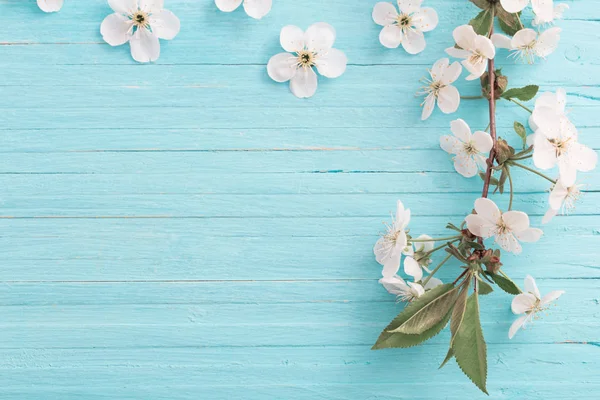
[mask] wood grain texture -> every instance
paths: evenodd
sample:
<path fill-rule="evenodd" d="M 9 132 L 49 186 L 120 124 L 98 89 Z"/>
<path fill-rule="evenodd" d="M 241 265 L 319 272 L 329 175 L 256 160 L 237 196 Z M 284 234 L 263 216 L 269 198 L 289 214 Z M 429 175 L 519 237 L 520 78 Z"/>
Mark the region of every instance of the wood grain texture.
<path fill-rule="evenodd" d="M 369 351 L 379 332 L 401 308 L 376 282 L 381 272 L 372 255 L 372 246 L 399 197 L 413 210 L 412 232 L 443 235 L 445 222 L 461 223 L 481 189 L 481 180 L 461 178 L 438 145 L 452 118 L 463 117 L 475 130 L 486 127 L 486 102 L 466 99 L 453 117 L 436 112 L 425 124 L 419 120 L 418 80 L 451 43 L 451 30 L 477 11 L 467 0 L 425 0 L 440 14 L 440 26 L 427 35 L 428 48 L 419 57 L 381 47 L 370 14 L 375 1 L 275 0 L 272 12 L 262 21 L 253 21 L 240 10 L 230 14 L 219 13 L 212 0 L 167 0 L 167 7 L 180 17 L 183 29 L 175 40 L 162 43 L 162 57 L 153 65 L 135 65 L 126 46 L 113 48 L 102 42 L 98 25 L 110 11 L 105 0 L 68 0 L 60 14 L 41 14 L 33 0 L 0 0 L 0 248 L 2 272 L 0 291 L 0 399 L 370 399 L 449 399 L 484 398 L 453 364 L 437 371 L 447 349 L 447 331 L 421 347 L 395 351 Z M 587 191 L 574 213 L 545 226 L 542 241 L 504 260 L 506 271 L 520 282 L 528 272 L 537 277 L 542 292 L 559 288 L 567 291 L 549 315 L 508 341 L 507 330 L 514 318 L 509 309 L 510 296 L 497 292 L 482 299 L 482 325 L 489 344 L 489 391 L 493 399 L 598 399 L 600 360 L 600 171 L 581 175 Z M 584 143 L 600 150 L 599 0 L 569 0 L 559 51 L 537 66 L 516 65 L 501 52 L 499 62 L 513 86 L 539 83 L 544 91 L 564 87 L 568 94 L 568 109 Z M 348 70 L 339 80 L 320 79 L 316 97 L 303 101 L 292 96 L 286 85 L 270 81 L 264 64 L 279 50 L 279 29 L 288 23 L 304 27 L 322 20 L 334 25 L 339 35 L 335 45 L 349 56 Z M 548 184 L 516 170 L 516 208 L 528 212 L 537 227 L 546 208 Z M 498 108 L 499 135 L 519 144 L 512 130 L 513 120 L 527 121 L 524 110 L 501 103 Z M 451 280 L 460 266 L 451 262 L 440 271 L 441 279 Z M 464 95 L 477 95 L 477 86 L 462 80 L 457 84 Z M 493 197 L 505 207 L 506 198 Z"/>

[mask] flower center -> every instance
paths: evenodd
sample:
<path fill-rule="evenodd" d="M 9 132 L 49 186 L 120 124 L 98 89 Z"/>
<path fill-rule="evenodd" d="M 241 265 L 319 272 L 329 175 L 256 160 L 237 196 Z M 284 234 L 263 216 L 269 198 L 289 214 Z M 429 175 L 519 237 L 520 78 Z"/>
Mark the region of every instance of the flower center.
<path fill-rule="evenodd" d="M 486 57 L 478 51 L 474 52 L 468 57 L 468 59 L 469 63 L 474 64 L 476 64 L 486 59 Z"/>
<path fill-rule="evenodd" d="M 479 153 L 479 152 L 473 143 L 469 142 L 467 143 L 465 143 L 463 148 L 464 148 L 465 153 L 469 155 L 474 155 Z"/>
<path fill-rule="evenodd" d="M 559 157 L 568 151 L 569 146 L 572 138 L 570 138 L 566 140 L 548 139 L 549 142 L 554 146 L 556 154 L 556 157 Z"/>
<path fill-rule="evenodd" d="M 576 201 L 580 199 L 581 197 L 581 192 L 578 186 L 574 185 L 567 189 L 567 195 L 564 201 L 564 206 L 567 211 L 570 211 L 574 209 Z"/>
<path fill-rule="evenodd" d="M 302 50 L 302 51 L 297 52 L 297 65 L 302 67 L 305 68 L 310 68 L 315 65 L 315 54 L 312 52 L 306 50 Z"/>
<path fill-rule="evenodd" d="M 148 14 L 143 11 L 139 10 L 130 16 L 135 26 L 140 28 L 142 27 L 146 27 L 148 24 Z"/>
<path fill-rule="evenodd" d="M 534 63 L 536 54 L 535 49 L 536 44 L 537 46 L 537 40 L 533 40 L 529 43 L 516 48 L 514 53 L 514 57 L 519 57 L 525 62 L 532 64 Z"/>
<path fill-rule="evenodd" d="M 403 14 L 399 14 L 396 20 L 396 24 L 402 28 L 404 30 L 408 29 L 411 25 L 412 19 L 410 15 L 402 13 Z"/>
<path fill-rule="evenodd" d="M 498 235 L 502 235 L 510 232 L 510 230 L 502 218 L 500 218 L 497 223 L 496 226 L 496 230 Z"/>

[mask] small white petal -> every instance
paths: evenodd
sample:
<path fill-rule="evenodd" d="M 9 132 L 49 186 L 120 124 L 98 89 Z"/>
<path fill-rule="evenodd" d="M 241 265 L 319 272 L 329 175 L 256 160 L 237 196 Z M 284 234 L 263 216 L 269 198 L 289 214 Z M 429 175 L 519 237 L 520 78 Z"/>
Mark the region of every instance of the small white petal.
<path fill-rule="evenodd" d="M 347 64 L 347 58 L 344 52 L 337 49 L 332 48 L 323 55 L 319 57 L 316 63 L 316 66 L 320 74 L 328 78 L 336 78 L 340 76 L 345 72 Z"/>
<path fill-rule="evenodd" d="M 536 167 L 544 170 L 549 169 L 555 166 L 557 162 L 556 151 L 555 147 L 553 146 L 543 134 L 536 133 L 534 140 L 534 144 L 533 161 Z"/>
<path fill-rule="evenodd" d="M 418 31 L 407 31 L 401 43 L 404 49 L 410 54 L 417 54 L 423 51 L 426 47 L 426 43 L 423 32 Z"/>
<path fill-rule="evenodd" d="M 597 163 L 598 155 L 596 151 L 590 148 L 579 143 L 573 143 L 569 149 L 570 155 L 578 171 L 587 172 L 592 170 L 596 168 Z"/>
<path fill-rule="evenodd" d="M 501 34 L 493 34 L 491 38 L 493 45 L 497 48 L 512 49 L 511 38 Z"/>
<path fill-rule="evenodd" d="M 452 57 L 457 58 L 461 58 L 465 59 L 469 57 L 472 53 L 466 50 L 457 48 L 455 47 L 450 47 L 445 50 L 446 53 Z"/>
<path fill-rule="evenodd" d="M 108 3 L 111 9 L 117 13 L 125 14 L 129 14 L 138 9 L 138 0 L 108 0 Z"/>
<path fill-rule="evenodd" d="M 396 25 L 388 25 L 383 28 L 380 33 L 379 37 L 380 43 L 384 46 L 388 48 L 397 48 L 402 41 L 402 30 Z"/>
<path fill-rule="evenodd" d="M 443 70 L 440 80 L 443 84 L 448 85 L 452 83 L 457 80 L 460 75 L 462 71 L 462 65 L 458 62 L 454 62 Z"/>
<path fill-rule="evenodd" d="M 511 41 L 511 48 L 515 49 L 527 46 L 529 45 L 537 39 L 537 33 L 534 29 L 525 28 L 527 29 L 522 29 L 515 33 Z"/>
<path fill-rule="evenodd" d="M 540 239 L 543 234 L 543 230 L 536 228 L 529 228 L 519 232 L 515 233 L 515 235 L 520 241 L 532 243 L 530 242 L 536 242 Z"/>
<path fill-rule="evenodd" d="M 317 76 L 312 68 L 300 68 L 294 76 L 290 80 L 290 89 L 294 95 L 300 98 L 308 98 L 314 95 L 316 91 L 317 87 Z"/>
<path fill-rule="evenodd" d="M 64 2 L 64 0 L 37 0 L 37 3 L 40 9 L 45 12 L 55 12 L 59 11 L 62 7 Z"/>
<path fill-rule="evenodd" d="M 460 95 L 456 87 L 452 86 L 446 86 L 439 91 L 438 100 L 438 106 L 442 112 L 447 114 L 454 113 L 458 109 L 460 102 Z"/>
<path fill-rule="evenodd" d="M 467 225 L 467 229 L 474 235 L 479 237 L 486 238 L 492 236 L 493 229 L 495 225 L 490 223 L 486 220 L 480 216 L 476 214 L 470 214 L 464 218 Z"/>
<path fill-rule="evenodd" d="M 451 121 L 451 131 L 461 142 L 466 143 L 470 142 L 472 137 L 470 128 L 468 124 L 462 119 L 458 119 Z"/>
<path fill-rule="evenodd" d="M 400 10 L 405 14 L 411 14 L 417 12 L 420 8 L 423 1 L 424 0 L 397 0 L 398 5 Z"/>
<path fill-rule="evenodd" d="M 566 292 L 561 290 L 556 290 L 558 291 L 552 291 L 545 295 L 541 300 L 540 305 L 544 306 L 554 301 L 564 294 Z"/>
<path fill-rule="evenodd" d="M 157 13 L 164 8 L 164 0 L 139 0 L 139 7 L 140 9 L 150 13 Z"/>
<path fill-rule="evenodd" d="M 541 33 L 534 48 L 537 55 L 542 58 L 547 56 L 557 49 L 560 38 L 561 28 L 555 27 L 547 30 Z"/>
<path fill-rule="evenodd" d="M 423 276 L 423 271 L 421 267 L 415 259 L 411 257 L 406 257 L 404 261 L 404 270 L 406 274 L 412 277 L 413 277 L 416 282 L 421 280 Z"/>
<path fill-rule="evenodd" d="M 440 138 L 440 145 L 443 150 L 451 154 L 458 154 L 463 148 L 464 144 L 455 137 L 453 136 L 445 135 Z"/>
<path fill-rule="evenodd" d="M 296 74 L 297 70 L 295 63 L 296 63 L 296 57 L 289 53 L 279 53 L 272 57 L 269 61 L 267 65 L 267 69 L 269 77 L 277 82 L 285 82 L 289 80 Z"/>
<path fill-rule="evenodd" d="M 536 299 L 540 299 L 541 297 L 540 293 L 535 280 L 531 275 L 527 275 L 525 278 L 524 283 L 524 287 L 526 292 L 533 295 Z"/>
<path fill-rule="evenodd" d="M 461 48 L 470 51 L 476 48 L 475 41 L 476 37 L 478 36 L 471 25 L 461 25 L 454 29 L 453 33 L 453 37 L 457 45 Z"/>
<path fill-rule="evenodd" d="M 153 20 L 151 24 L 153 33 L 161 39 L 170 40 L 174 38 L 178 34 L 180 30 L 180 22 L 177 16 L 174 15 L 171 11 L 163 9 L 157 13 L 153 14 L 152 17 Z"/>
<path fill-rule="evenodd" d="M 438 15 L 436 11 L 432 8 L 428 7 L 424 7 L 417 11 L 412 15 L 412 22 L 415 28 L 423 32 L 428 32 L 436 28 L 438 24 Z"/>
<path fill-rule="evenodd" d="M 260 19 L 269 13 L 272 7 L 272 0 L 244 0 L 243 6 L 246 13 L 251 17 L 255 19 Z"/>
<path fill-rule="evenodd" d="M 475 202 L 474 208 L 478 215 L 490 223 L 495 224 L 497 223 L 501 216 L 501 213 L 496 204 L 491 200 L 487 198 L 478 198 Z"/>
<path fill-rule="evenodd" d="M 392 277 L 396 275 L 400 267 L 400 255 L 398 254 L 399 255 L 394 255 L 392 256 L 383 264 L 382 275 L 384 278 L 388 278 Z"/>
<path fill-rule="evenodd" d="M 231 12 L 235 10 L 241 5 L 243 0 L 215 0 L 215 4 L 219 9 L 220 10 L 224 12 Z"/>
<path fill-rule="evenodd" d="M 529 315 L 523 315 L 516 320 L 514 321 L 509 330 L 509 334 L 508 335 L 509 339 L 512 339 L 516 333 L 526 322 L 529 318 Z"/>
<path fill-rule="evenodd" d="M 477 131 L 472 135 L 472 140 L 475 144 L 478 151 L 482 153 L 489 153 L 493 146 L 493 141 L 490 135 L 483 131 Z"/>
<path fill-rule="evenodd" d="M 535 305 L 537 299 L 534 294 L 530 293 L 521 293 L 513 298 L 511 305 L 511 309 L 514 314 L 522 314 L 527 312 L 531 310 Z"/>
<path fill-rule="evenodd" d="M 410 289 L 403 279 L 397 276 L 393 276 L 388 278 L 381 278 L 379 281 L 390 294 L 396 295 L 400 295 L 406 292 Z"/>
<path fill-rule="evenodd" d="M 417 298 L 421 296 L 425 293 L 425 289 L 420 284 L 412 282 L 408 282 L 408 284 L 411 288 L 412 289 L 411 291 L 414 295 Z"/>
<path fill-rule="evenodd" d="M 577 170 L 574 162 L 571 162 L 571 160 L 564 156 L 558 158 L 558 162 L 560 178 L 563 183 L 568 186 L 574 185 L 577 177 Z"/>
<path fill-rule="evenodd" d="M 475 39 L 476 50 L 477 49 L 479 53 L 486 57 L 487 59 L 491 59 L 495 57 L 495 48 L 493 43 L 490 39 L 486 37 L 481 35 L 477 35 Z"/>
<path fill-rule="evenodd" d="M 121 14 L 113 13 L 106 17 L 101 24 L 100 31 L 103 38 L 109 45 L 114 46 L 122 45 L 130 39 L 132 24 L 130 20 Z"/>
<path fill-rule="evenodd" d="M 532 7 L 538 21 L 551 22 L 553 18 L 554 11 L 553 0 L 531 0 L 532 4 Z"/>
<path fill-rule="evenodd" d="M 160 55 L 160 46 L 158 37 L 146 29 L 138 29 L 135 34 L 131 37 L 130 42 L 131 55 L 136 61 L 144 63 L 145 62 L 156 61 Z"/>
<path fill-rule="evenodd" d="M 441 80 L 443 77 L 444 73 L 448 67 L 449 65 L 449 59 L 447 58 L 441 58 L 434 63 L 430 71 L 431 76 L 433 81 Z"/>
<path fill-rule="evenodd" d="M 502 6 L 507 12 L 512 13 L 516 13 L 521 11 L 526 7 L 529 2 L 529 0 L 500 0 L 500 2 Z"/>
<path fill-rule="evenodd" d="M 443 283 L 440 279 L 433 277 L 427 282 L 427 283 L 424 287 L 425 290 L 429 290 L 434 288 L 438 286 L 443 284 Z"/>
<path fill-rule="evenodd" d="M 426 98 L 423 105 L 423 109 L 422 113 L 421 120 L 425 120 L 429 118 L 431 115 L 433 111 L 435 104 L 435 97 L 433 94 L 429 94 Z"/>
<path fill-rule="evenodd" d="M 467 178 L 470 178 L 476 175 L 478 171 L 478 167 L 474 159 L 465 153 L 458 153 L 454 159 L 454 166 L 456 171 L 463 176 Z"/>
<path fill-rule="evenodd" d="M 417 245 L 417 249 L 422 252 L 429 252 L 434 249 L 435 242 L 430 235 L 422 234 L 416 239 L 419 240 L 428 240 L 430 241 L 422 242 L 418 242 Z"/>
<path fill-rule="evenodd" d="M 394 5 L 388 2 L 380 2 L 375 5 L 372 13 L 372 17 L 375 23 L 381 26 L 385 26 L 390 25 L 394 23 L 398 15 L 398 13 Z"/>
<path fill-rule="evenodd" d="M 528 228 L 530 223 L 528 215 L 526 213 L 519 211 L 508 211 L 502 214 L 502 219 L 507 227 L 514 232 L 518 232 L 523 231 Z"/>
<path fill-rule="evenodd" d="M 304 40 L 304 31 L 298 27 L 292 25 L 288 25 L 283 27 L 280 33 L 280 43 L 284 50 L 288 52 L 297 52 L 303 49 L 305 45 Z"/>
<path fill-rule="evenodd" d="M 320 23 L 316 23 L 310 26 L 305 33 L 304 40 L 307 49 L 316 52 L 323 52 L 331 49 L 335 41 L 336 35 L 335 29 L 329 24 L 321 22 Z"/>
<path fill-rule="evenodd" d="M 542 220 L 542 223 L 545 224 L 549 223 L 558 213 L 558 211 L 554 209 L 550 208 L 551 209 L 548 209 L 544 216 Z"/>

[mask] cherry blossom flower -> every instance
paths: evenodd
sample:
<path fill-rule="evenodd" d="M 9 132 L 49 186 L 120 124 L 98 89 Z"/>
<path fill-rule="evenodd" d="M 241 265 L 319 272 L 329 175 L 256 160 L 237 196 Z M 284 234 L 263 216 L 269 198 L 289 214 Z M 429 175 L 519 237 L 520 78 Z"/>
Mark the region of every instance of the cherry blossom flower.
<path fill-rule="evenodd" d="M 226 12 L 231 12 L 237 9 L 241 5 L 243 4 L 243 7 L 247 15 L 255 19 L 260 19 L 269 13 L 271 9 L 272 5 L 272 0 L 215 0 L 215 4 L 221 11 Z"/>
<path fill-rule="evenodd" d="M 546 15 L 539 15 L 535 14 L 535 17 L 531 24 L 534 26 L 539 26 L 543 25 L 552 24 L 556 20 L 562 19 L 564 14 L 569 8 L 568 4 L 561 3 L 554 6 L 554 7 L 552 12 Z"/>
<path fill-rule="evenodd" d="M 347 63 L 347 57 L 342 51 L 332 48 L 336 37 L 335 29 L 327 23 L 318 23 L 311 25 L 305 33 L 298 27 L 289 25 L 282 28 L 280 35 L 280 41 L 283 48 L 287 53 L 278 53 L 270 59 L 267 66 L 268 75 L 277 82 L 283 82 L 290 81 L 290 88 L 293 94 L 300 98 L 307 98 L 313 96 L 317 88 L 317 76 L 312 67 L 316 67 L 320 74 L 328 78 L 337 78 L 345 72 Z"/>
<path fill-rule="evenodd" d="M 539 318 L 539 313 L 547 309 L 550 304 L 566 292 L 561 290 L 549 292 L 546 296 L 541 297 L 539 290 L 533 277 L 529 275 L 525 279 L 525 293 L 518 294 L 513 300 L 511 306 L 512 312 L 517 315 L 523 315 L 513 322 L 509 330 L 508 336 L 511 340 L 518 330 L 534 320 Z"/>
<path fill-rule="evenodd" d="M 553 27 L 544 31 L 539 35 L 535 30 L 526 28 L 520 30 L 514 35 L 512 39 L 502 34 L 493 34 L 491 39 L 494 45 L 498 48 L 504 48 L 512 51 L 512 56 L 520 59 L 532 65 L 537 58 L 545 58 L 557 49 L 562 29 L 557 27 Z"/>
<path fill-rule="evenodd" d="M 431 78 L 425 78 L 421 81 L 426 84 L 418 94 L 426 96 L 424 102 L 420 105 L 423 106 L 422 121 L 430 117 L 437 101 L 438 106 L 442 112 L 448 114 L 456 111 L 460 103 L 460 95 L 457 89 L 450 84 L 457 80 L 462 71 L 461 65 L 457 62 L 450 64 L 448 58 L 442 58 L 435 63 L 429 73 Z"/>
<path fill-rule="evenodd" d="M 549 92 L 545 92 L 538 96 L 535 102 L 534 110 L 544 107 L 548 107 L 552 109 L 555 114 L 561 118 L 566 118 L 566 91 L 560 87 L 555 93 Z M 534 115 L 539 116 L 539 113 L 532 113 L 529 119 L 529 124 L 534 133 L 539 127 L 535 120 Z M 534 134 L 527 137 L 527 145 L 533 145 Z"/>
<path fill-rule="evenodd" d="M 163 0 L 108 0 L 109 6 L 116 12 L 104 18 L 100 29 L 104 40 L 111 46 L 117 46 L 129 42 L 132 58 L 139 62 L 145 62 L 156 61 L 160 55 L 160 46 L 159 39 L 171 40 L 177 35 L 180 29 L 180 20 L 170 11 L 163 8 Z"/>
<path fill-rule="evenodd" d="M 446 49 L 446 53 L 452 57 L 465 59 L 461 63 L 470 73 L 466 80 L 473 80 L 482 76 L 486 70 L 488 60 L 495 58 L 495 49 L 491 40 L 485 36 L 477 34 L 471 25 L 463 25 L 454 29 L 453 33 L 453 37 L 456 43 L 461 48 L 451 47 Z"/>
<path fill-rule="evenodd" d="M 381 278 L 379 281 L 390 294 L 396 295 L 398 301 L 407 302 L 411 302 L 424 294 L 426 290 L 429 290 L 437 286 L 442 284 L 442 280 L 432 277 L 424 287 L 421 283 L 406 281 L 398 276 L 387 277 Z"/>
<path fill-rule="evenodd" d="M 526 213 L 518 211 L 508 211 L 503 214 L 492 200 L 485 198 L 480 198 L 475 201 L 475 207 L 476 214 L 470 214 L 465 219 L 468 229 L 472 234 L 485 239 L 493 236 L 496 243 L 500 245 L 504 250 L 512 252 L 516 254 L 520 254 L 522 250 L 519 240 L 525 242 L 537 242 L 543 233 L 540 229 L 534 228 L 530 228 L 529 218 Z"/>
<path fill-rule="evenodd" d="M 410 221 L 411 214 L 410 209 L 405 209 L 402 202 L 398 199 L 397 206 L 396 215 L 392 217 L 393 221 L 391 225 L 387 225 L 387 231 L 376 243 L 373 250 L 376 257 L 377 262 L 384 266 L 382 273 L 384 277 L 390 277 L 396 274 L 399 268 L 401 256 L 408 243 L 408 239 L 406 233 L 406 229 Z"/>
<path fill-rule="evenodd" d="M 534 142 L 533 159 L 535 166 L 543 170 L 550 169 L 558 165 L 559 169 L 560 179 L 565 187 L 569 187 L 575 184 L 578 171 L 586 172 L 594 169 L 597 163 L 597 153 L 590 148 L 579 143 L 577 129 L 568 119 L 556 114 L 555 110 L 551 107 L 537 107 L 533 113 L 533 119 L 538 127 L 535 136 Z"/>
<path fill-rule="evenodd" d="M 410 54 L 417 54 L 423 51 L 426 47 L 426 43 L 423 32 L 431 31 L 436 28 L 438 21 L 438 16 L 435 10 L 429 7 L 421 8 L 422 0 L 398 0 L 399 14 L 393 4 L 386 2 L 380 2 L 375 5 L 372 13 L 372 17 L 375 23 L 384 27 L 380 32 L 379 39 L 382 45 L 388 48 L 396 48 L 401 44 L 406 51 Z"/>
<path fill-rule="evenodd" d="M 430 272 L 426 267 L 431 264 L 430 253 L 434 248 L 435 242 L 429 235 L 423 234 L 416 238 L 416 242 L 411 243 L 406 246 L 402 253 L 404 255 L 408 258 L 412 258 L 416 264 L 424 269 L 425 271 Z M 406 265 L 406 259 L 405 262 Z"/>
<path fill-rule="evenodd" d="M 446 135 L 441 137 L 440 141 L 440 145 L 443 150 L 454 155 L 453 159 L 455 168 L 457 172 L 467 178 L 475 176 L 478 171 L 478 166 L 482 169 L 486 169 L 486 158 L 493 146 L 493 141 L 490 135 L 482 131 L 477 131 L 471 135 L 471 130 L 468 124 L 462 119 L 458 119 L 451 122 L 451 130 L 454 136 Z"/>
<path fill-rule="evenodd" d="M 553 10 L 553 0 L 531 0 L 533 10 L 536 15 L 543 16 L 547 16 L 552 14 Z M 512 13 L 516 13 L 521 11 L 529 4 L 530 0 L 500 0 L 501 5 L 507 12 Z"/>
<path fill-rule="evenodd" d="M 567 214 L 575 208 L 576 201 L 579 200 L 582 194 L 581 189 L 582 185 L 574 184 L 568 187 L 565 186 L 559 178 L 553 187 L 549 196 L 549 208 L 543 218 L 542 223 L 547 223 L 560 212 Z"/>
<path fill-rule="evenodd" d="M 55 12 L 59 11 L 62 7 L 64 2 L 64 0 L 37 0 L 37 3 L 40 9 L 45 12 Z"/>

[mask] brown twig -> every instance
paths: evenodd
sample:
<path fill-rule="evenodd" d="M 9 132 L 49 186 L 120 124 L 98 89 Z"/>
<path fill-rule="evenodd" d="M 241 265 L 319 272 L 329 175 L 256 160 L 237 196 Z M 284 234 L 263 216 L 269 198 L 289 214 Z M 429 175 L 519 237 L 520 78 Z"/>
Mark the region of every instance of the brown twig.
<path fill-rule="evenodd" d="M 495 109 L 496 104 L 495 97 L 495 75 L 494 58 L 488 60 L 488 69 L 490 90 L 489 91 L 489 101 L 490 135 L 493 142 L 493 146 L 490 152 L 487 162 L 487 168 L 482 193 L 482 197 L 487 198 L 489 191 L 490 182 L 492 175 L 492 171 L 496 150 L 496 132 Z M 491 26 L 489 36 L 493 35 L 493 25 Z"/>

